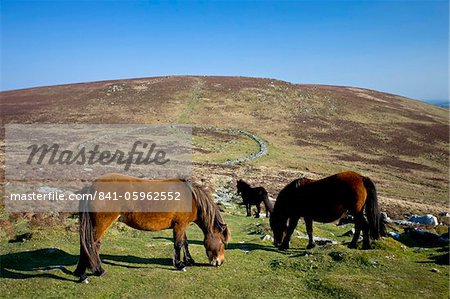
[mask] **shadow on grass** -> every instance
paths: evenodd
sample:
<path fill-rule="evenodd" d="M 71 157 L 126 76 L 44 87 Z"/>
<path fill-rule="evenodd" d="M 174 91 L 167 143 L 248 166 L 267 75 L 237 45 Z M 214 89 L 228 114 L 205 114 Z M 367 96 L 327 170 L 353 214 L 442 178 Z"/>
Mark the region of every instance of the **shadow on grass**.
<path fill-rule="evenodd" d="M 70 279 L 51 273 L 46 272 L 42 273 L 35 273 L 41 271 L 48 271 L 61 270 L 64 274 L 72 275 L 72 271 L 68 270 L 66 266 L 74 266 L 78 260 L 78 256 L 70 254 L 57 248 L 47 248 L 36 250 L 5 254 L 0 256 L 1 266 L 0 264 L 1 278 L 18 279 L 41 278 L 47 278 L 68 281 L 77 281 L 77 278 Z M 27 271 L 31 273 L 22 273 Z"/>
<path fill-rule="evenodd" d="M 79 281 L 76 277 L 72 279 L 59 275 L 59 272 L 49 273 L 59 269 L 64 274 L 72 276 L 73 272 L 66 267 L 74 267 L 78 261 L 78 255 L 73 255 L 57 248 L 46 248 L 37 250 L 18 252 L 0 255 L 0 278 L 17 279 L 46 278 L 67 281 Z M 173 267 L 171 258 L 151 258 L 139 257 L 131 255 L 122 255 L 100 254 L 101 259 L 104 264 L 127 268 L 158 268 L 172 271 L 177 271 Z M 209 264 L 203 263 L 196 263 L 195 266 L 210 266 Z M 152 265 L 151 267 L 144 265 Z"/>
<path fill-rule="evenodd" d="M 294 253 L 298 251 L 303 251 L 305 250 L 294 248 L 292 248 L 287 251 L 281 251 L 274 247 L 271 243 L 267 243 L 267 245 L 263 244 L 251 243 L 244 242 L 246 243 L 237 243 L 231 242 L 226 245 L 225 250 L 240 250 L 248 252 L 258 250 L 288 254 L 286 253 Z M 189 245 L 190 244 L 199 245 L 203 246 L 203 242 L 198 240 L 188 240 Z M 155 237 L 152 239 L 156 240 L 160 240 L 173 241 L 173 239 L 169 237 Z"/>
<path fill-rule="evenodd" d="M 428 263 L 432 262 L 439 265 L 450 265 L 450 257 L 449 246 L 445 246 L 447 247 L 443 247 L 437 250 L 438 254 L 436 254 L 429 256 L 429 260 L 427 261 L 420 261 L 417 263 Z"/>

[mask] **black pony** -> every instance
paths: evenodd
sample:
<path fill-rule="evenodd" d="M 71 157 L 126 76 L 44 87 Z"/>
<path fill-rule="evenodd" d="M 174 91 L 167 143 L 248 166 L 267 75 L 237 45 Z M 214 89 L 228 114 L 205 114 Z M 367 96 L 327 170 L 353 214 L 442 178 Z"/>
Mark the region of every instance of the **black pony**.
<path fill-rule="evenodd" d="M 309 241 L 307 248 L 309 249 L 315 246 L 313 238 L 313 221 L 325 223 L 337 221 L 347 212 L 355 216 L 355 233 L 348 247 L 355 248 L 361 231 L 363 232 L 363 249 L 371 248 L 370 239 L 378 239 L 384 230 L 384 225 L 381 220 L 375 186 L 371 180 L 354 172 L 346 171 L 319 180 L 303 179 L 294 180 L 280 191 L 273 210 L 270 216 L 270 224 L 274 234 L 274 245 L 283 250 L 288 249 L 291 236 L 295 229 L 300 218 L 304 218 Z"/>
<path fill-rule="evenodd" d="M 263 187 L 256 187 L 252 188 L 249 184 L 242 180 L 237 180 L 237 194 L 241 194 L 244 203 L 246 207 L 247 216 L 251 216 L 251 206 L 254 205 L 257 207 L 256 218 L 259 218 L 261 210 L 261 202 L 264 202 L 267 217 L 269 217 L 269 212 L 272 208 L 271 204 L 269 200 L 268 193 Z"/>

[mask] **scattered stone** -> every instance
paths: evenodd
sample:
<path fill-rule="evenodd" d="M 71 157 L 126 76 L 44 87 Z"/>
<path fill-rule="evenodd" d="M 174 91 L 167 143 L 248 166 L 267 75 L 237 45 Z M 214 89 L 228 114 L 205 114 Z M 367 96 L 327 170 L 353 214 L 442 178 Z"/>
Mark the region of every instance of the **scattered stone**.
<path fill-rule="evenodd" d="M 449 232 L 445 233 L 439 236 L 438 241 L 444 243 L 448 243 L 449 241 Z"/>
<path fill-rule="evenodd" d="M 335 240 L 319 237 L 314 236 L 313 239 L 316 244 L 317 242 L 317 245 L 325 245 L 330 244 L 335 245 L 339 243 Z M 308 236 L 300 234 L 296 237 L 298 238 L 303 239 L 309 239 Z"/>
<path fill-rule="evenodd" d="M 272 241 L 274 240 L 272 236 L 268 235 L 265 235 L 261 237 L 261 240 L 266 241 Z"/>
<path fill-rule="evenodd" d="M 436 273 L 440 273 L 440 272 L 437 268 L 433 268 L 429 271 Z"/>
<path fill-rule="evenodd" d="M 426 214 L 428 215 L 413 215 L 408 219 L 410 222 L 422 224 L 427 225 L 435 226 L 439 224 L 437 219 L 438 218 L 430 214 Z"/>
<path fill-rule="evenodd" d="M 113 85 L 108 87 L 108 92 L 119 92 L 124 90 L 124 87 L 120 85 Z"/>
<path fill-rule="evenodd" d="M 381 212 L 380 215 L 381 220 L 385 222 L 386 223 L 390 223 L 392 221 L 388 216 L 386 212 Z"/>
<path fill-rule="evenodd" d="M 391 236 L 394 240 L 398 240 L 400 236 L 400 234 L 396 232 L 388 232 L 388 235 Z"/>
<path fill-rule="evenodd" d="M 450 225 L 450 213 L 446 212 L 441 212 L 437 215 L 439 215 L 439 218 L 438 219 L 442 225 Z"/>
<path fill-rule="evenodd" d="M 410 221 L 404 220 L 391 220 L 391 223 L 398 225 L 405 226 L 413 226 L 418 223 L 415 223 Z"/>
<path fill-rule="evenodd" d="M 405 234 L 407 234 L 412 238 L 419 241 L 431 244 L 441 242 L 440 239 L 441 236 L 433 232 L 432 232 L 422 229 L 411 227 L 413 228 L 406 228 L 405 230 Z"/>

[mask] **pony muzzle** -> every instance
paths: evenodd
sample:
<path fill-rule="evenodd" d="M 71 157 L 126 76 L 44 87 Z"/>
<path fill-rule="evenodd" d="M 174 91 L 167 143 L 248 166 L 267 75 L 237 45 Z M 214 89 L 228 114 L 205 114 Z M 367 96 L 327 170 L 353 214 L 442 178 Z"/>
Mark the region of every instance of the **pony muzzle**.
<path fill-rule="evenodd" d="M 217 258 L 213 258 L 210 262 L 211 265 L 215 267 L 218 267 L 223 265 L 224 261 L 224 259 Z"/>

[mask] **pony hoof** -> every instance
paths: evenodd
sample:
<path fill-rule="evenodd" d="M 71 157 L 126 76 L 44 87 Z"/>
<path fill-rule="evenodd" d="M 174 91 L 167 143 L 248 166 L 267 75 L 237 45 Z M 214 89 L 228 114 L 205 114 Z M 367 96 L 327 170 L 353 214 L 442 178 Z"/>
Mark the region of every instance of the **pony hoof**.
<path fill-rule="evenodd" d="M 368 250 L 372 249 L 372 246 L 370 245 L 363 245 L 362 248 L 364 250 Z"/>
<path fill-rule="evenodd" d="M 78 282 L 78 283 L 87 284 L 89 283 L 89 281 L 87 277 L 80 277 L 79 281 Z"/>
<path fill-rule="evenodd" d="M 180 263 L 177 263 L 174 265 L 177 270 L 185 271 L 187 270 L 182 270 L 186 268 L 185 264 L 181 263 L 183 262 L 178 262 Z"/>
<path fill-rule="evenodd" d="M 351 242 L 348 246 L 348 248 L 353 249 L 357 249 L 357 244 L 353 244 Z"/>
<path fill-rule="evenodd" d="M 188 259 L 184 261 L 185 265 L 187 266 L 191 266 L 195 265 L 195 261 L 192 259 Z"/>
<path fill-rule="evenodd" d="M 289 248 L 289 246 L 285 246 L 281 245 L 278 249 L 281 251 L 282 251 L 286 252 Z"/>
<path fill-rule="evenodd" d="M 308 244 L 306 248 L 307 249 L 311 249 L 315 247 L 317 245 L 315 244 Z"/>
<path fill-rule="evenodd" d="M 105 275 L 106 273 L 107 272 L 103 269 L 101 269 L 95 272 L 94 273 L 95 276 L 97 276 L 101 277 Z"/>

